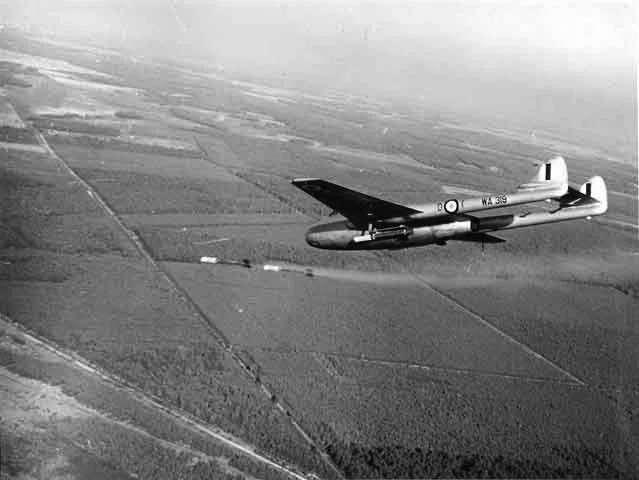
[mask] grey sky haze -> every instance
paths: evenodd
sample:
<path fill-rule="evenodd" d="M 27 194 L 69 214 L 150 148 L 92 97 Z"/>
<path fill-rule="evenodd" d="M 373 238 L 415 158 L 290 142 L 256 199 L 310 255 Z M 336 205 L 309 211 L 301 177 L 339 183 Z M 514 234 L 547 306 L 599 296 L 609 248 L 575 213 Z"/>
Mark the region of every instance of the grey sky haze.
<path fill-rule="evenodd" d="M 636 57 L 638 24 L 636 2 L 588 1 L 336 1 L 304 1 L 248 0 L 219 2 L 198 0 L 123 1 L 119 0 L 51 0 L 43 10 L 40 0 L 11 1 L 0 8 L 3 22 L 23 24 L 73 39 L 91 39 L 95 43 L 146 55 L 184 57 L 215 65 L 220 64 L 230 71 L 246 72 L 301 82 L 321 88 L 333 88 L 357 93 L 405 99 L 414 98 L 435 106 L 449 105 L 494 116 L 533 118 L 555 115 L 560 122 L 572 122 L 588 130 L 617 128 L 636 133 Z"/>

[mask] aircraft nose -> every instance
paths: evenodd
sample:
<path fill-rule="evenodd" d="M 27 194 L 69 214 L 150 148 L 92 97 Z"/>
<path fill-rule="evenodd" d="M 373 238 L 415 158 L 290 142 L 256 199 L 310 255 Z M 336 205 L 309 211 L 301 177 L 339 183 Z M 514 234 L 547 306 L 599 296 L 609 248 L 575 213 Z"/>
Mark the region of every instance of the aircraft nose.
<path fill-rule="evenodd" d="M 312 228 L 307 231 L 306 236 L 306 241 L 309 245 L 314 247 L 318 247 L 320 243 L 319 238 L 319 234 Z"/>
<path fill-rule="evenodd" d="M 306 233 L 306 242 L 313 247 L 323 249 L 346 249 L 352 238 L 353 231 L 346 229 L 343 221 L 326 224 L 317 225 L 310 228 Z"/>

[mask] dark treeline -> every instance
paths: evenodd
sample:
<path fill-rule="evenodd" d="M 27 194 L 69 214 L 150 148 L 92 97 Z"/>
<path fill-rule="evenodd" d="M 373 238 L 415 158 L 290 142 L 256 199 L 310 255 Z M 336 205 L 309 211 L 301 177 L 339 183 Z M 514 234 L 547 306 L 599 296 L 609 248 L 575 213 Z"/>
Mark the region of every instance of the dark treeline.
<path fill-rule="evenodd" d="M 565 447 L 558 447 L 552 459 L 536 460 L 514 458 L 502 455 L 489 456 L 477 454 L 454 454 L 442 451 L 435 451 L 424 448 L 395 445 L 371 447 L 355 443 L 339 443 L 330 444 L 327 449 L 328 453 L 348 478 L 555 478 L 574 477 L 621 478 L 619 473 L 604 465 L 583 449 L 569 449 Z"/>

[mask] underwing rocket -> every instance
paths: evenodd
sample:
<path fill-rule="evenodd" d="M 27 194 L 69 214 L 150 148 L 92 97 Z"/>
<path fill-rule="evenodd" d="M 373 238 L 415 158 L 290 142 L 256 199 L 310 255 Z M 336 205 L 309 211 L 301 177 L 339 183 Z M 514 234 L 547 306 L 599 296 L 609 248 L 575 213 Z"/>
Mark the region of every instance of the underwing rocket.
<path fill-rule="evenodd" d="M 307 231 L 306 240 L 309 245 L 321 249 L 344 250 L 398 249 L 433 244 L 444 244 L 449 240 L 457 240 L 487 243 L 498 243 L 506 241 L 491 234 L 497 231 L 591 217 L 604 214 L 607 210 L 607 190 L 604 180 L 599 176 L 591 177 L 578 188 L 569 187 L 566 161 L 559 155 L 538 166 L 535 176 L 512 192 L 485 195 L 474 198 L 447 198 L 428 204 L 406 206 L 371 196 L 319 178 L 300 178 L 292 180 L 292 184 L 343 216 L 343 220 L 317 225 Z M 527 212 L 520 214 L 492 214 L 495 209 L 551 200 L 557 207 L 549 211 Z"/>

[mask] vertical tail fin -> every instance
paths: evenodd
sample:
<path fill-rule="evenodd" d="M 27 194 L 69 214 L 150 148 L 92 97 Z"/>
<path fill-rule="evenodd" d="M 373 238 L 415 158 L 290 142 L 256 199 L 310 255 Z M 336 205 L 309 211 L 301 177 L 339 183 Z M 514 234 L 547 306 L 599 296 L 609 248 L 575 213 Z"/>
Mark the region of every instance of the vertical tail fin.
<path fill-rule="evenodd" d="M 536 175 L 528 182 L 519 186 L 519 190 L 553 189 L 553 197 L 559 197 L 565 194 L 568 188 L 568 175 L 565 160 L 560 156 L 556 156 L 539 166 Z"/>
<path fill-rule="evenodd" d="M 594 176 L 589 179 L 580 187 L 579 191 L 587 197 L 597 201 L 598 203 L 596 210 L 596 214 L 602 214 L 606 212 L 608 207 L 607 198 L 607 189 L 603 178 L 599 176 Z"/>

